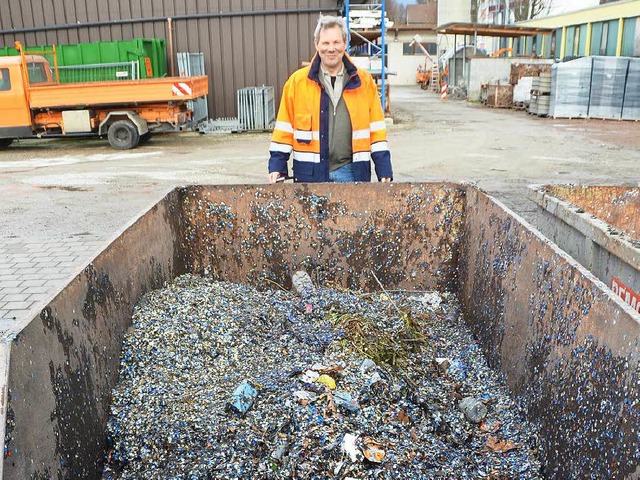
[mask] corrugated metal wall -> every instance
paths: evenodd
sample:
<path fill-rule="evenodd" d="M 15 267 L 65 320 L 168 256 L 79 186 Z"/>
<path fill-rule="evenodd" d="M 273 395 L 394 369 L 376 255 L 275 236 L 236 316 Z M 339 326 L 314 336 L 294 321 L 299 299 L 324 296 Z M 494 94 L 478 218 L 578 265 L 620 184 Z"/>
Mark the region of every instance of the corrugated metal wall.
<path fill-rule="evenodd" d="M 209 109 L 211 117 L 236 116 L 235 93 L 238 88 L 265 84 L 274 86 L 278 102 L 282 87 L 289 74 L 310 58 L 314 50 L 312 36 L 319 13 L 336 14 L 339 0 L 74 0 L 26 0 L 13 2 L 5 2 L 0 12 L 0 46 L 11 46 L 16 39 L 27 45 L 70 44 L 85 42 L 129 40 L 140 37 L 166 39 L 169 46 L 169 38 L 167 16 L 173 18 L 174 51 L 203 52 L 210 81 Z"/>

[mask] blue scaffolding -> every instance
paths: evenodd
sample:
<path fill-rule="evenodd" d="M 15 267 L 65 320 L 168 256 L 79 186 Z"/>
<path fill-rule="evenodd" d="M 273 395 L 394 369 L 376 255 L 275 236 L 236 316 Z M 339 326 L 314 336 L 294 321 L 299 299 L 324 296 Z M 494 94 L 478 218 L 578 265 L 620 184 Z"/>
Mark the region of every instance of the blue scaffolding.
<path fill-rule="evenodd" d="M 372 46 L 379 49 L 381 57 L 381 100 L 383 112 L 386 112 L 386 39 L 386 21 L 385 0 L 379 0 L 375 5 L 379 5 L 381 18 L 380 27 L 381 32 L 380 37 L 380 46 L 373 44 L 363 37 L 362 38 Z M 349 13 L 350 11 L 350 0 L 345 0 L 344 5 L 344 14 L 349 32 L 358 35 L 358 33 L 351 30 L 350 25 Z M 347 41 L 347 52 L 350 48 L 350 36 Z"/>

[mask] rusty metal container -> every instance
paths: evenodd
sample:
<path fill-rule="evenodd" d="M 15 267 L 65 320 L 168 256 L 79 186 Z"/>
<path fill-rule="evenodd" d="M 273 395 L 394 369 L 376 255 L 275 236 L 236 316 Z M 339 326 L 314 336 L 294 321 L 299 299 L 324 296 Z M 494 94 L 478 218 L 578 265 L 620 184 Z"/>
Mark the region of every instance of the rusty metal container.
<path fill-rule="evenodd" d="M 530 187 L 529 197 L 537 203 L 542 214 L 540 227 L 546 235 L 577 260 L 608 286 L 636 311 L 640 311 L 640 187 L 606 186 L 545 185 Z"/>
<path fill-rule="evenodd" d="M 110 393 L 117 379 L 121 344 L 136 302 L 146 292 L 185 272 L 205 273 L 216 278 L 259 285 L 271 281 L 290 286 L 290 273 L 303 267 L 321 281 L 370 291 L 380 289 L 372 273 L 388 288 L 433 289 L 457 293 L 466 318 L 493 367 L 502 370 L 514 395 L 522 399 L 528 415 L 542 425 L 540 443 L 543 451 L 546 475 L 551 478 L 632 478 L 640 461 L 637 447 L 640 422 L 638 375 L 640 317 L 586 270 L 509 210 L 471 185 L 449 183 L 343 185 L 195 186 L 174 189 L 121 233 L 61 291 L 34 311 L 33 318 L 7 332 L 0 352 L 6 423 L 6 455 L 3 464 L 4 478 L 100 478 Z"/>

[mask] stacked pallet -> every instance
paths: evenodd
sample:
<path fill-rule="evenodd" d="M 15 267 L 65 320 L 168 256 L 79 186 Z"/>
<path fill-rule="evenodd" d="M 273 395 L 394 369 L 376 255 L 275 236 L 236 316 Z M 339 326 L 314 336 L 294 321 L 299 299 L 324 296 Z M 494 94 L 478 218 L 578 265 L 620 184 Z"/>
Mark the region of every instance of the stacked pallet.
<path fill-rule="evenodd" d="M 512 63 L 509 82 L 514 86 L 513 108 L 517 110 L 529 110 L 531 100 L 531 96 L 533 88 L 533 79 L 536 79 L 542 75 L 550 74 L 551 68 L 551 63 L 544 63 L 538 62 L 532 63 L 527 62 L 523 63 Z M 534 104 L 534 109 L 537 107 Z"/>
<path fill-rule="evenodd" d="M 559 117 L 564 118 L 586 118 L 589 113 L 589 101 L 591 89 L 592 57 L 585 57 L 570 61 L 556 64 L 552 68 L 552 92 L 550 103 L 549 115 L 555 118 Z"/>
<path fill-rule="evenodd" d="M 640 58 L 631 58 L 629 63 L 627 79 L 624 96 L 624 99 L 622 113 L 622 119 L 627 120 L 640 120 Z"/>
<path fill-rule="evenodd" d="M 532 82 L 531 95 L 528 113 L 540 116 L 547 116 L 549 113 L 551 86 L 551 73 L 547 71 L 542 71 L 538 77 L 533 77 Z"/>
<path fill-rule="evenodd" d="M 593 57 L 591 89 L 589 109 L 589 117 L 605 119 L 620 119 L 622 114 L 624 98 L 625 98 L 625 87 L 627 80 L 627 72 L 629 65 L 629 58 L 621 57 Z"/>

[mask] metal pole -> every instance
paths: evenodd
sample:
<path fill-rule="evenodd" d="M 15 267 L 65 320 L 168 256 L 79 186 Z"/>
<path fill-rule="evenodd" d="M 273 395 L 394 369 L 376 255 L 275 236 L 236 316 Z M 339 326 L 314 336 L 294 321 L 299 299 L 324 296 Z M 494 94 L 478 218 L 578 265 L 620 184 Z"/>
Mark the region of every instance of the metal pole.
<path fill-rule="evenodd" d="M 457 56 L 457 34 L 454 34 L 454 43 L 453 62 L 453 66 L 452 79 L 450 79 L 449 84 L 450 85 L 456 86 L 456 66 L 457 60 L 456 62 Z"/>
<path fill-rule="evenodd" d="M 56 78 L 56 83 L 61 83 L 59 74 L 58 65 L 57 55 L 56 46 L 54 43 L 52 46 L 53 54 L 54 66 Z"/>
<path fill-rule="evenodd" d="M 350 26 L 349 13 L 350 9 L 349 0 L 345 0 L 345 12 L 347 31 L 348 33 L 346 50 L 349 52 L 350 46 Z"/>
<path fill-rule="evenodd" d="M 465 33 L 463 43 L 463 67 L 462 78 L 464 83 L 464 87 L 467 88 L 466 64 L 466 46 L 467 36 Z"/>
<path fill-rule="evenodd" d="M 386 77 L 385 75 L 386 71 L 385 64 L 386 60 L 385 41 L 386 24 L 385 19 L 385 0 L 382 0 L 381 19 L 381 41 L 382 47 L 381 51 L 382 57 L 381 79 L 382 83 L 382 90 L 381 88 L 382 100 L 381 98 L 383 112 L 386 112 Z"/>
<path fill-rule="evenodd" d="M 173 28 L 172 19 L 167 17 L 168 35 L 168 43 L 170 62 L 170 76 L 173 77 L 175 76 L 175 56 L 173 40 Z"/>

